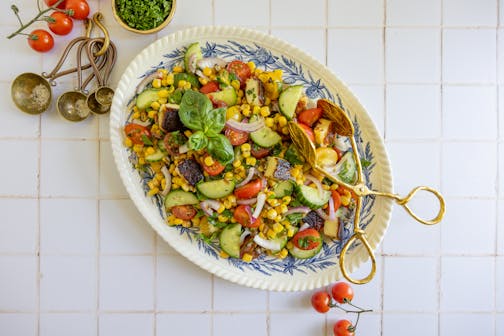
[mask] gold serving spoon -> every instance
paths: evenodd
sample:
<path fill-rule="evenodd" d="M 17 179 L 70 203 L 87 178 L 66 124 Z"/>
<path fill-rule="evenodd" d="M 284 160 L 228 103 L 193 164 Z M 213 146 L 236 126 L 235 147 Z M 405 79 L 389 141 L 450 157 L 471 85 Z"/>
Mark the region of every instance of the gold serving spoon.
<path fill-rule="evenodd" d="M 350 184 L 343 181 L 329 171 L 318 163 L 316 149 L 314 144 L 308 137 L 305 131 L 294 121 L 289 122 L 288 127 L 291 138 L 293 142 L 300 152 L 305 158 L 307 162 L 313 169 L 339 185 L 351 190 L 356 196 L 356 203 L 353 234 L 343 247 L 340 256 L 340 268 L 343 275 L 347 280 L 355 284 L 364 284 L 370 281 L 374 276 L 376 272 L 376 262 L 374 253 L 367 239 L 365 231 L 360 228 L 360 214 L 362 206 L 362 197 L 373 195 L 386 197 L 394 199 L 396 203 L 402 206 L 414 219 L 422 224 L 431 225 L 439 223 L 443 218 L 445 211 L 445 202 L 441 194 L 433 188 L 425 186 L 419 186 L 413 189 L 408 195 L 404 197 L 391 193 L 372 190 L 367 187 L 363 180 L 362 167 L 354 135 L 354 128 L 351 121 L 347 115 L 340 107 L 328 100 L 322 99 L 317 102 L 317 106 L 323 110 L 323 116 L 335 123 L 335 132 L 340 135 L 348 137 L 351 143 L 353 158 L 356 165 L 357 176 L 355 184 Z M 346 268 L 345 262 L 345 258 L 349 248 L 356 240 L 360 240 L 363 244 L 369 255 L 371 260 L 371 269 L 369 274 L 365 277 L 361 279 L 355 279 L 351 278 Z M 432 193 L 439 200 L 439 210 L 435 218 L 429 220 L 423 219 L 416 215 L 407 204 L 417 192 L 422 190 Z"/>

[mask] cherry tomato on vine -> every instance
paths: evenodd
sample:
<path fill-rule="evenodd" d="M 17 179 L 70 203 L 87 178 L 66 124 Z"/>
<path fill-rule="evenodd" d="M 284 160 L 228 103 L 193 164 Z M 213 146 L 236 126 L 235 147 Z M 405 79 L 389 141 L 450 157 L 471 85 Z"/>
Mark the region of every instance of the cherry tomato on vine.
<path fill-rule="evenodd" d="M 332 291 L 332 296 L 337 302 L 342 303 L 351 302 L 354 296 L 354 292 L 352 288 L 348 283 L 342 282 L 338 282 L 332 286 L 331 293 Z"/>
<path fill-rule="evenodd" d="M 72 10 L 75 12 L 72 16 L 73 19 L 82 20 L 88 17 L 90 10 L 89 6 L 86 0 L 66 0 L 66 4 L 65 9 L 68 10 Z"/>
<path fill-rule="evenodd" d="M 354 330 L 355 332 L 355 328 L 349 320 L 344 319 L 336 322 L 333 327 L 334 336 L 353 336 L 355 335 Z"/>
<path fill-rule="evenodd" d="M 49 7 L 53 6 L 59 0 L 44 0 L 45 4 Z M 64 0 L 56 7 L 60 9 L 65 9 L 66 1 L 67 0 Z"/>
<path fill-rule="evenodd" d="M 317 312 L 321 313 L 325 313 L 329 311 L 331 307 L 331 296 L 325 291 L 318 291 L 313 294 L 311 298 L 311 303 L 313 307 Z"/>
<path fill-rule="evenodd" d="M 28 43 L 31 48 L 39 52 L 46 52 L 52 49 L 54 45 L 54 40 L 51 34 L 45 30 L 41 29 L 37 29 L 32 31 L 28 37 Z"/>
<path fill-rule="evenodd" d="M 69 16 L 62 12 L 54 11 L 50 16 L 51 18 L 55 20 L 55 22 L 49 23 L 48 24 L 49 29 L 55 34 L 60 35 L 66 35 L 68 34 L 72 31 L 73 27 L 73 21 Z"/>

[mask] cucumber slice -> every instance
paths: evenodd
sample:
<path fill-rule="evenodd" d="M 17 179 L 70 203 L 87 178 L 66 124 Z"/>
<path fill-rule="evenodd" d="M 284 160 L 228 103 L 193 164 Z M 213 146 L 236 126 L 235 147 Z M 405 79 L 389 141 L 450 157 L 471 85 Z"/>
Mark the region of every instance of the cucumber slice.
<path fill-rule="evenodd" d="M 194 74 L 188 73 L 176 73 L 174 76 L 174 86 L 177 87 L 180 80 L 183 80 L 190 83 L 193 88 L 195 88 L 199 89 L 200 87 L 200 83 L 198 79 Z"/>
<path fill-rule="evenodd" d="M 232 193 L 235 186 L 235 182 L 225 180 L 224 178 L 220 180 L 214 180 L 212 181 L 199 183 L 196 187 L 199 192 L 205 196 L 212 199 L 216 199 L 224 197 Z"/>
<path fill-rule="evenodd" d="M 228 86 L 223 89 L 223 90 L 215 92 L 209 93 L 208 96 L 213 102 L 217 102 L 220 101 L 224 102 L 227 106 L 232 106 L 236 104 L 237 100 L 237 94 L 235 90 L 232 86 Z"/>
<path fill-rule="evenodd" d="M 156 162 L 162 160 L 165 155 L 161 149 L 158 149 L 155 153 L 148 155 L 145 156 L 145 160 L 148 162 Z"/>
<path fill-rule="evenodd" d="M 291 246 L 293 247 L 289 248 L 289 253 L 294 257 L 300 259 L 306 259 L 314 257 L 315 255 L 319 253 L 321 249 L 323 244 L 321 243 L 320 243 L 317 248 L 315 248 L 311 250 L 304 250 L 300 249 L 293 245 Z"/>
<path fill-rule="evenodd" d="M 356 164 L 354 160 L 352 152 L 348 151 L 342 157 L 336 166 L 336 170 L 338 171 L 338 176 L 345 182 L 351 184 L 355 182 L 357 176 L 356 171 Z"/>
<path fill-rule="evenodd" d="M 238 258 L 240 257 L 240 239 L 242 228 L 239 223 L 235 223 L 225 227 L 220 234 L 220 245 L 223 251 L 231 257 Z"/>
<path fill-rule="evenodd" d="M 194 205 L 199 203 L 199 201 L 196 196 L 192 193 L 181 190 L 176 190 L 171 192 L 166 196 L 164 204 L 166 208 L 169 209 L 174 206 L 185 205 Z"/>
<path fill-rule="evenodd" d="M 323 190 L 322 195 L 320 195 L 317 189 L 304 185 L 296 185 L 296 194 L 299 201 L 306 206 L 307 206 L 314 210 L 320 208 L 329 201 L 331 196 L 331 192 L 327 190 Z"/>
<path fill-rule="evenodd" d="M 296 86 L 291 86 L 286 89 L 280 94 L 279 99 L 279 106 L 280 110 L 288 120 L 292 120 L 294 116 L 297 105 L 302 95 L 303 91 L 303 85 L 294 85 Z"/>
<path fill-rule="evenodd" d="M 197 62 L 201 59 L 203 58 L 201 49 L 198 41 L 194 43 L 190 44 L 187 49 L 184 56 L 184 60 L 185 70 L 188 72 L 192 72 L 193 74 L 197 67 Z"/>
<path fill-rule="evenodd" d="M 136 100 L 136 107 L 143 110 L 149 107 L 152 103 L 153 102 L 158 100 L 159 98 L 158 93 L 159 89 L 147 89 L 145 90 L 139 94 Z"/>
<path fill-rule="evenodd" d="M 284 180 L 275 185 L 273 189 L 274 194 L 276 198 L 281 198 L 286 196 L 290 196 L 292 193 L 294 188 L 293 184 L 294 184 L 292 181 L 288 180 Z"/>
<path fill-rule="evenodd" d="M 275 145 L 281 141 L 281 139 L 280 135 L 267 126 L 266 126 L 256 131 L 251 133 L 250 136 L 253 141 L 258 145 L 262 147 L 271 147 Z"/>
<path fill-rule="evenodd" d="M 278 242 L 279 246 L 280 246 L 279 250 L 273 251 L 271 252 L 274 253 L 281 251 L 286 245 L 288 241 L 288 239 L 287 235 L 282 235 L 284 236 L 277 237 L 273 239 L 273 241 Z"/>

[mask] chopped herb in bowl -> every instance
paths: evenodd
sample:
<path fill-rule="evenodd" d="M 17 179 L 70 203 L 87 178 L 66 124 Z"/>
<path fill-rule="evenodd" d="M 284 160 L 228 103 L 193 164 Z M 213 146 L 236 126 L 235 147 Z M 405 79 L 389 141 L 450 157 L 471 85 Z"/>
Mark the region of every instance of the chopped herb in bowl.
<path fill-rule="evenodd" d="M 151 33 L 162 29 L 172 18 L 175 6 L 175 0 L 115 0 L 112 4 L 115 17 L 123 27 L 131 31 L 142 33 Z"/>

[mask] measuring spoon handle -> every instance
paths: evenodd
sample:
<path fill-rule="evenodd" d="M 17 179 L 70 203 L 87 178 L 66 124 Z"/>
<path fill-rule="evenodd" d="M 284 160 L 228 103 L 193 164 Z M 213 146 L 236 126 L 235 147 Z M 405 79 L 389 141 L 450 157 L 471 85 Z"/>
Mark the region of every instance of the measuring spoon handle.
<path fill-rule="evenodd" d="M 365 284 L 372 280 L 376 272 L 376 261 L 374 253 L 366 237 L 365 231 L 359 228 L 355 229 L 353 234 L 345 244 L 342 249 L 340 255 L 339 263 L 342 274 L 349 282 L 356 284 Z M 371 262 L 371 268 L 370 272 L 366 277 L 359 279 L 355 279 L 351 277 L 346 267 L 346 256 L 349 249 L 356 240 L 360 240 L 365 248 L 370 258 Z"/>

